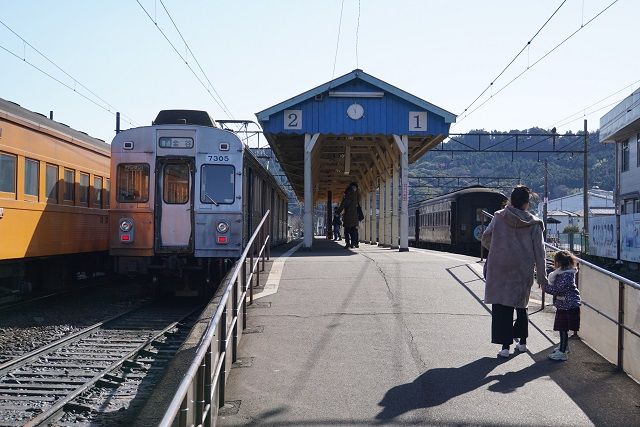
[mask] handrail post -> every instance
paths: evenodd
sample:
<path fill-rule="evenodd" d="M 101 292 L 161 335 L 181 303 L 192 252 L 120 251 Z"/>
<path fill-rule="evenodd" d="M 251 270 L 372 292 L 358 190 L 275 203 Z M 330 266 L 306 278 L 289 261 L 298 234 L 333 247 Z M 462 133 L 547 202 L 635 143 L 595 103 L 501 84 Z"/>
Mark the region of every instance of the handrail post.
<path fill-rule="evenodd" d="M 218 379 L 219 394 L 218 405 L 220 407 L 224 406 L 225 399 L 224 390 L 225 392 L 226 372 L 226 355 L 227 327 L 228 305 L 226 305 L 222 315 L 220 319 L 219 338 L 219 356 L 223 358 Z"/>
<path fill-rule="evenodd" d="M 247 289 L 246 265 L 246 258 L 243 262 L 240 275 L 241 275 L 241 282 L 243 294 Z M 242 301 L 243 317 L 243 330 L 246 329 L 247 319 L 247 313 L 246 294 Z"/>
<path fill-rule="evenodd" d="M 253 255 L 254 249 L 255 241 L 251 244 L 251 248 L 249 252 L 250 256 L 250 270 L 249 274 L 250 276 L 249 285 L 250 305 L 253 304 L 253 294 L 254 272 L 254 253 Z"/>
<path fill-rule="evenodd" d="M 267 250 L 266 245 L 267 247 L 267 237 L 264 235 L 266 234 L 264 228 L 263 228 L 261 233 L 262 235 L 262 247 L 261 245 L 262 251 L 262 267 L 260 270 L 260 271 L 264 271 L 264 261 Z"/>
<path fill-rule="evenodd" d="M 179 427 L 186 427 L 187 425 L 187 418 L 189 414 L 188 403 L 188 393 L 184 398 L 181 404 L 179 415 Z"/>
<path fill-rule="evenodd" d="M 212 344 L 211 341 L 207 347 L 207 351 L 205 357 L 204 399 L 205 409 L 208 405 L 209 409 L 207 415 L 203 421 L 204 426 L 208 427 L 212 425 L 212 404 L 211 400 L 212 392 Z"/>
<path fill-rule="evenodd" d="M 237 318 L 239 313 L 238 306 L 238 297 L 239 299 L 238 286 L 239 280 L 236 278 L 233 288 L 232 298 L 233 298 L 232 304 L 233 316 L 232 318 L 236 320 L 233 327 L 232 334 L 232 362 L 235 363 L 237 359 L 238 333 L 238 323 Z"/>
<path fill-rule="evenodd" d="M 193 416 L 196 425 L 199 425 L 203 423 L 203 416 L 205 404 L 205 372 L 206 368 L 204 359 L 200 362 L 200 366 L 197 372 L 196 381 L 196 388 L 195 399 L 194 412 Z"/>
<path fill-rule="evenodd" d="M 270 220 L 268 222 L 268 233 L 267 237 L 269 238 L 269 243 L 266 248 L 267 252 L 267 260 L 270 260 L 271 247 L 272 241 L 271 237 L 273 230 L 272 221 L 272 217 L 269 211 L 269 216 Z"/>
<path fill-rule="evenodd" d="M 625 285 L 620 281 L 617 283 L 619 284 L 618 319 L 618 325 L 617 360 L 617 367 L 619 370 L 623 370 L 624 354 L 624 315 Z"/>

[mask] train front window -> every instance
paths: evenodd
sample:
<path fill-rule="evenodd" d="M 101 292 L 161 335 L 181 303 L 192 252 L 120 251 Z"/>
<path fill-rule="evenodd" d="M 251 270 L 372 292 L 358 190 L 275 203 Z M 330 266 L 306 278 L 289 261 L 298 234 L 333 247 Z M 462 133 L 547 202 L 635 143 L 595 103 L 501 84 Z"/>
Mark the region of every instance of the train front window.
<path fill-rule="evenodd" d="M 221 204 L 232 204 L 235 199 L 235 168 L 230 165 L 221 165 L 217 164 L 213 165 L 202 165 L 201 194 L 200 198 L 202 203 L 218 205 Z"/>
<path fill-rule="evenodd" d="M 189 200 L 189 166 L 186 164 L 168 164 L 164 166 L 163 191 L 163 199 L 166 204 L 186 204 Z"/>
<path fill-rule="evenodd" d="M 149 172 L 150 168 L 148 164 L 144 163 L 137 163 L 135 164 L 119 164 L 117 169 L 116 196 L 117 201 L 123 203 L 130 203 L 147 202 L 149 197 Z"/>
<path fill-rule="evenodd" d="M 0 192 L 15 193 L 16 191 L 16 156 L 4 154 L 0 154 Z"/>

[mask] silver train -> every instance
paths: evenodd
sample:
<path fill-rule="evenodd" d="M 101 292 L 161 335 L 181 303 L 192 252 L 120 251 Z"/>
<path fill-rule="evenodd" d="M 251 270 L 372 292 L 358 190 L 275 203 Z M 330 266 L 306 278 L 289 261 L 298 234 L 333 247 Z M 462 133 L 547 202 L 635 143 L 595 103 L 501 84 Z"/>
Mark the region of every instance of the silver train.
<path fill-rule="evenodd" d="M 113 181 L 109 214 L 110 232 L 109 252 L 115 258 L 115 272 L 131 275 L 151 273 L 155 278 L 160 274 L 192 280 L 208 279 L 215 261 L 239 257 L 253 232 L 267 210 L 270 210 L 271 245 L 283 244 L 287 238 L 287 195 L 272 176 L 255 158 L 250 151 L 233 132 L 217 128 L 206 112 L 189 110 L 164 110 L 159 113 L 152 126 L 134 128 L 118 133 L 111 144 L 111 176 Z"/>

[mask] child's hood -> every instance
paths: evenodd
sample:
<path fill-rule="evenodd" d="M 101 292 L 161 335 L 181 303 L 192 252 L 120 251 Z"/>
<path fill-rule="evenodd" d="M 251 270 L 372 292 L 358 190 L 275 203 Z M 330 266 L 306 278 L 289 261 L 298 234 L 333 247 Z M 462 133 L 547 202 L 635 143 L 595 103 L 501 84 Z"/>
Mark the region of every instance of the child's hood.
<path fill-rule="evenodd" d="M 565 273 L 577 274 L 577 269 L 573 268 L 566 269 L 558 268 L 551 272 L 548 276 L 548 281 L 553 283 L 557 275 Z"/>

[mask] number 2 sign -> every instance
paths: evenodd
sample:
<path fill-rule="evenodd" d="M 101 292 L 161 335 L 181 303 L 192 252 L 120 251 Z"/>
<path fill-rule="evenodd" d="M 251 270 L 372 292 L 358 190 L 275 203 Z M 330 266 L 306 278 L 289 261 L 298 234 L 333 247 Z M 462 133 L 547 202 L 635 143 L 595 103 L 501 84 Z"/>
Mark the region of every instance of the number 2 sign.
<path fill-rule="evenodd" d="M 427 131 L 427 112 L 417 112 L 413 111 L 409 113 L 409 131 Z"/>
<path fill-rule="evenodd" d="M 298 130 L 302 129 L 302 110 L 284 110 L 284 129 Z"/>

